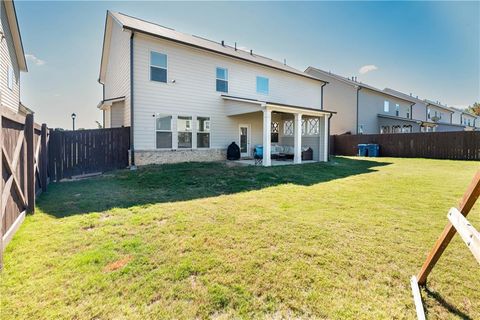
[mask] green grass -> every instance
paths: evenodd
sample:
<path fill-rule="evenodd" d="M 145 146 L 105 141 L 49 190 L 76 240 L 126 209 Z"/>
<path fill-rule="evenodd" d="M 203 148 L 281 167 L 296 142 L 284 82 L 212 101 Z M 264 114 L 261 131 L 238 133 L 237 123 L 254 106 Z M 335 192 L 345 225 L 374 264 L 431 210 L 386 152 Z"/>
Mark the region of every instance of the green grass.
<path fill-rule="evenodd" d="M 89 180 L 51 184 L 48 192 L 39 198 L 35 215 L 29 216 L 5 251 L 5 268 L 1 274 L 0 295 L 1 319 L 153 319 L 236 318 L 399 319 L 411 319 L 415 317 L 409 281 L 410 277 L 418 272 L 427 254 L 446 223 L 448 209 L 456 204 L 479 166 L 479 162 L 382 158 L 374 160 L 335 157 L 331 163 L 281 167 L 231 167 L 217 163 L 202 164 L 196 163 L 146 167 L 134 172 L 122 171 Z M 477 263 L 457 234 L 429 278 L 429 291 L 422 291 L 429 319 L 480 319 L 480 271 Z M 480 205 L 476 205 L 469 220 L 480 229 Z"/>

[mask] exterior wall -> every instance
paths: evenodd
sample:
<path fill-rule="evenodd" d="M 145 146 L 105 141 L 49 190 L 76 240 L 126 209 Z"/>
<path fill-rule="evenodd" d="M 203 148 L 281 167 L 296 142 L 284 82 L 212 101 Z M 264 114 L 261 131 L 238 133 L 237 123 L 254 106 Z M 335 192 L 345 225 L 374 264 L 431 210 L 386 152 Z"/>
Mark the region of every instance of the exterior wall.
<path fill-rule="evenodd" d="M 347 132 L 356 133 L 356 120 L 357 113 L 356 109 L 357 89 L 350 85 L 335 78 L 310 69 L 308 73 L 319 78 L 324 79 L 329 82 L 324 88 L 324 108 L 331 111 L 335 111 L 338 113 L 331 118 L 331 134 L 343 134 Z"/>
<path fill-rule="evenodd" d="M 468 127 L 475 127 L 475 123 L 474 123 L 476 119 L 477 118 L 472 115 L 462 114 L 461 120 L 462 118 L 462 122 L 461 124 Z M 468 125 L 468 121 L 470 121 L 470 125 Z"/>
<path fill-rule="evenodd" d="M 438 123 L 448 123 L 446 124 L 452 123 L 451 114 L 454 112 L 451 112 L 442 108 L 437 107 L 433 105 L 428 105 L 428 107 L 426 108 L 430 109 L 430 119 L 426 120 L 431 122 L 431 118 L 434 117 L 436 111 L 438 116 L 442 115 L 440 121 L 439 119 Z"/>
<path fill-rule="evenodd" d="M 108 107 L 104 109 L 105 115 L 105 122 L 104 127 L 107 128 L 111 128 L 111 107 Z"/>
<path fill-rule="evenodd" d="M 126 31 L 122 31 L 122 29 L 118 23 L 113 23 L 108 63 L 105 78 L 105 99 L 110 99 L 125 96 L 125 105 L 122 125 L 126 126 L 130 126 L 130 32 Z"/>
<path fill-rule="evenodd" d="M 410 103 L 394 97 L 385 95 L 379 92 L 367 89 L 368 88 L 361 88 L 359 95 L 359 127 L 363 125 L 363 134 L 375 134 L 380 132 L 380 126 L 378 120 L 378 114 L 383 114 L 392 116 L 396 116 L 396 112 L 395 108 L 396 104 L 399 104 L 399 117 L 407 118 L 407 112 L 410 111 Z M 384 101 L 389 101 L 389 112 L 384 112 Z"/>
<path fill-rule="evenodd" d="M 458 125 L 454 125 L 448 124 L 438 123 L 438 125 L 435 129 L 436 132 L 440 132 L 455 131 L 464 131 L 465 129 L 465 127 Z"/>
<path fill-rule="evenodd" d="M 382 126 L 388 126 L 390 129 L 390 133 L 392 133 L 392 126 L 399 126 L 403 127 L 404 125 L 408 125 L 412 126 L 412 133 L 421 132 L 420 124 L 415 122 L 409 121 L 405 121 L 398 119 L 393 119 L 378 117 L 378 122 L 379 128 Z"/>
<path fill-rule="evenodd" d="M 461 125 L 462 123 L 462 112 L 460 111 L 455 111 L 452 116 L 452 123 L 454 124 Z"/>
<path fill-rule="evenodd" d="M 110 108 L 110 114 L 111 118 L 110 127 L 114 128 L 115 127 L 120 127 L 124 126 L 124 103 L 123 101 L 121 102 L 114 102 Z"/>
<path fill-rule="evenodd" d="M 2 105 L 7 107 L 17 113 L 19 109 L 20 95 L 20 72 L 15 52 L 11 31 L 8 22 L 4 3 L 2 0 L 0 8 L 1 11 L 0 16 L 0 31 L 4 33 L 5 38 L 0 41 L 0 100 Z M 8 87 L 8 71 L 10 65 L 14 71 L 13 90 Z"/>
<path fill-rule="evenodd" d="M 416 120 L 427 121 L 427 114 L 426 103 L 422 103 L 418 102 L 412 107 L 412 118 Z"/>
<path fill-rule="evenodd" d="M 269 68 L 223 56 L 164 40 L 136 33 L 134 40 L 134 107 L 135 111 L 134 124 L 134 142 L 136 150 L 155 150 L 155 114 L 198 116 L 210 117 L 211 127 L 211 148 L 225 149 L 232 141 L 238 140 L 238 120 L 227 116 L 225 105 L 229 104 L 230 110 L 237 108 L 241 112 L 247 104 L 239 102 L 226 101 L 221 97 L 222 93 L 216 92 L 216 67 L 223 67 L 228 69 L 229 90 L 228 95 L 250 98 L 288 104 L 306 106 L 321 109 L 321 82 Z M 166 54 L 168 67 L 167 83 L 150 82 L 150 50 Z M 256 93 L 256 75 L 269 77 L 269 94 L 265 95 Z M 252 138 L 257 139 L 258 133 L 253 133 Z M 262 117 L 258 116 L 258 122 L 262 122 Z"/>

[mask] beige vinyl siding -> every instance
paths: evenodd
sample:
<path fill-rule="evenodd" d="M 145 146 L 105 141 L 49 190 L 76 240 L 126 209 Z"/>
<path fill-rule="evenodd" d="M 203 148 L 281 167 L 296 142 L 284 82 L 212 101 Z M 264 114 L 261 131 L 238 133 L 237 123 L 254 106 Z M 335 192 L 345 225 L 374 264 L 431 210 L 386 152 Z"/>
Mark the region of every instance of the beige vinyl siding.
<path fill-rule="evenodd" d="M 110 99 L 125 96 L 125 108 L 123 108 L 123 121 L 122 125 L 126 126 L 130 126 L 130 31 L 123 31 L 118 23 L 112 23 L 112 31 L 109 57 L 105 79 L 105 99 Z"/>
<path fill-rule="evenodd" d="M 104 111 L 105 113 L 105 125 L 104 123 L 105 128 L 111 128 L 111 107 L 109 106 L 110 107 L 106 107 Z"/>
<path fill-rule="evenodd" d="M 254 64 L 242 61 L 160 39 L 140 34 L 136 34 L 134 38 L 134 94 L 135 104 L 134 131 L 135 147 L 139 150 L 148 150 L 155 149 L 155 120 L 154 115 L 158 113 L 175 115 L 198 116 L 211 117 L 211 148 L 226 148 L 238 135 L 238 121 L 233 117 L 227 117 L 226 110 L 229 104 L 229 110 L 237 108 L 243 111 L 246 104 L 241 102 L 226 101 L 220 97 L 222 93 L 216 92 L 216 67 L 228 68 L 228 79 L 229 95 L 237 96 L 316 108 L 321 108 L 321 82 Z M 160 52 L 167 55 L 167 83 L 162 83 L 150 81 L 150 51 Z M 269 78 L 269 95 L 256 94 L 256 76 L 264 76 Z M 263 121 L 260 115 L 258 121 Z"/>
<path fill-rule="evenodd" d="M 0 94 L 1 104 L 9 108 L 15 112 L 18 112 L 20 99 L 20 73 L 14 48 L 12 34 L 8 22 L 4 3 L 2 0 L 1 4 L 0 27 L 5 37 L 5 38 L 0 41 Z M 8 74 L 10 65 L 14 70 L 13 90 L 8 87 Z"/>
<path fill-rule="evenodd" d="M 427 121 L 426 114 L 426 103 L 416 102 L 412 109 L 412 118 L 416 120 Z"/>
<path fill-rule="evenodd" d="M 114 128 L 116 127 L 120 127 L 124 126 L 124 104 L 123 100 L 122 102 L 114 102 L 110 108 L 110 118 L 111 116 L 110 123 L 110 127 Z"/>
<path fill-rule="evenodd" d="M 356 133 L 356 89 L 352 86 L 335 78 L 316 71 L 313 69 L 308 71 L 309 74 L 316 76 L 329 82 L 324 88 L 324 108 L 327 110 L 336 111 L 337 113 L 331 120 L 331 134 L 342 134 L 347 132 Z"/>

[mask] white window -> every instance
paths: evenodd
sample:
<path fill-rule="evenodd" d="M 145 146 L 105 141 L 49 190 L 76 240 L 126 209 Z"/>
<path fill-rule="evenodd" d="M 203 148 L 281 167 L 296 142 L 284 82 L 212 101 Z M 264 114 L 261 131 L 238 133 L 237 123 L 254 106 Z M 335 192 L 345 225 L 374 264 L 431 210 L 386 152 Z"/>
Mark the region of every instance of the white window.
<path fill-rule="evenodd" d="M 431 119 L 431 110 L 429 107 L 427 110 L 427 118 L 430 119 Z"/>
<path fill-rule="evenodd" d="M 307 135 L 318 135 L 319 133 L 319 119 L 317 118 L 309 118 L 307 121 Z"/>
<path fill-rule="evenodd" d="M 390 129 L 390 127 L 388 126 L 381 126 L 380 131 L 381 134 L 385 134 L 389 133 Z"/>
<path fill-rule="evenodd" d="M 225 68 L 216 67 L 216 91 L 218 92 L 222 92 L 227 93 L 228 91 L 228 70 Z"/>
<path fill-rule="evenodd" d="M 197 148 L 209 148 L 210 146 L 210 118 L 208 117 L 197 117 L 197 124 L 196 128 L 197 130 L 196 136 L 197 134 Z"/>
<path fill-rule="evenodd" d="M 152 51 L 150 54 L 150 79 L 151 81 L 162 82 L 166 83 L 167 81 L 167 56 L 164 54 Z"/>
<path fill-rule="evenodd" d="M 292 136 L 294 132 L 294 124 L 293 120 L 286 120 L 284 123 L 284 135 L 287 136 Z"/>
<path fill-rule="evenodd" d="M 156 148 L 161 149 L 172 149 L 172 115 L 166 115 L 156 114 Z"/>
<path fill-rule="evenodd" d="M 8 68 L 8 88 L 11 90 L 13 90 L 14 74 L 13 68 L 10 65 Z"/>
<path fill-rule="evenodd" d="M 269 92 L 269 79 L 265 77 L 257 76 L 256 79 L 256 91 L 257 93 L 268 94 Z"/>
<path fill-rule="evenodd" d="M 396 116 L 399 116 L 400 111 L 400 107 L 399 104 L 396 104 L 395 107 L 395 112 Z"/>
<path fill-rule="evenodd" d="M 410 125 L 404 125 L 402 128 L 402 132 L 405 133 L 411 133 L 412 131 L 412 126 Z"/>
<path fill-rule="evenodd" d="M 406 116 L 409 120 L 410 118 L 410 112 L 411 111 L 407 110 Z"/>
<path fill-rule="evenodd" d="M 359 134 L 363 134 L 364 132 L 364 125 L 359 125 Z"/>
<path fill-rule="evenodd" d="M 384 112 L 387 113 L 389 112 L 389 101 L 385 100 L 384 103 Z"/>
<path fill-rule="evenodd" d="M 177 121 L 178 143 L 178 148 L 192 148 L 192 127 L 191 129 L 192 117 L 190 116 L 178 116 Z"/>
<path fill-rule="evenodd" d="M 279 141 L 279 122 L 273 121 L 271 123 L 271 143 L 278 143 Z"/>

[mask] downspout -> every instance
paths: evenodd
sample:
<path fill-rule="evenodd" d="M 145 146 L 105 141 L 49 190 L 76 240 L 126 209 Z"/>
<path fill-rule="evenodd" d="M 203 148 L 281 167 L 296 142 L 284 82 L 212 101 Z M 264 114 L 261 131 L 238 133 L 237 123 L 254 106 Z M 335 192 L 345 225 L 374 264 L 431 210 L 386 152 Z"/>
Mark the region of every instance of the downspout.
<path fill-rule="evenodd" d="M 356 103 L 356 134 L 359 134 L 359 91 L 360 91 L 362 87 L 358 86 L 357 88 Z"/>
<path fill-rule="evenodd" d="M 134 32 L 132 31 L 130 39 L 130 146 L 131 165 L 130 167 L 132 171 L 136 169 L 135 163 L 134 142 L 134 57 L 133 59 L 134 51 Z"/>
<path fill-rule="evenodd" d="M 412 103 L 410 107 L 410 119 L 413 119 L 413 106 L 417 103 Z"/>
<path fill-rule="evenodd" d="M 324 108 L 324 92 L 323 87 L 328 83 L 323 83 L 321 86 L 321 110 L 325 109 Z"/>

